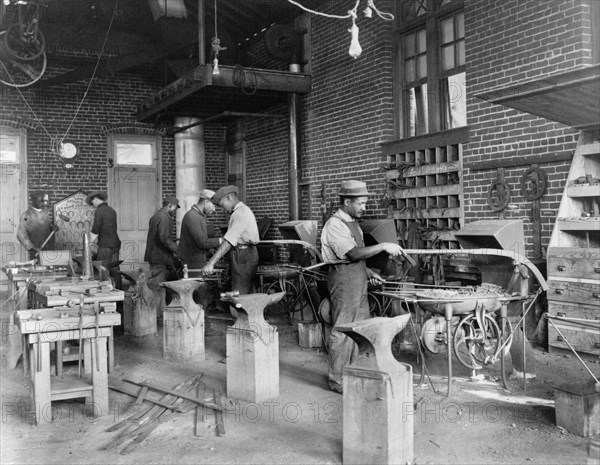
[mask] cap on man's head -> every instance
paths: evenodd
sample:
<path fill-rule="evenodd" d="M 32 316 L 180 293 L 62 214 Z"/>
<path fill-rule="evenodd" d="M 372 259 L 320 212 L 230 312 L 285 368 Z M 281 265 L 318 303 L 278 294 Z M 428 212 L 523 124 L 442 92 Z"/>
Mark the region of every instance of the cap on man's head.
<path fill-rule="evenodd" d="M 208 199 L 210 200 L 215 194 L 215 192 L 209 189 L 204 189 L 200 192 L 199 196 L 199 200 Z"/>
<path fill-rule="evenodd" d="M 367 189 L 366 183 L 361 181 L 355 180 L 346 180 L 342 181 L 338 195 L 341 197 L 355 197 L 368 196 L 370 195 Z"/>
<path fill-rule="evenodd" d="M 93 191 L 87 196 L 85 201 L 86 203 L 87 204 L 91 206 L 94 198 L 99 198 L 103 201 L 106 201 L 107 197 L 106 193 L 101 191 Z"/>
<path fill-rule="evenodd" d="M 216 204 L 223 198 L 227 195 L 232 193 L 236 193 L 236 197 L 239 193 L 239 191 L 237 187 L 233 185 L 229 185 L 221 188 L 214 194 L 212 198 L 212 202 Z"/>
<path fill-rule="evenodd" d="M 164 198 L 163 202 L 163 206 L 170 205 L 170 204 L 175 205 L 178 207 L 176 208 L 180 208 L 179 201 L 175 196 L 168 196 Z"/>

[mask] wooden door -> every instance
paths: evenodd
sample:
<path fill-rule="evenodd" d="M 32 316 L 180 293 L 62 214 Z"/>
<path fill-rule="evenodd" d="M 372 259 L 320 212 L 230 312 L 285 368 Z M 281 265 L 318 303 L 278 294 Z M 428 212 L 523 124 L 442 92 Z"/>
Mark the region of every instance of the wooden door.
<path fill-rule="evenodd" d="M 118 233 L 122 243 L 120 254 L 120 259 L 124 261 L 120 269 L 127 270 L 134 270 L 144 263 L 144 257 L 149 220 L 159 206 L 161 194 L 159 141 L 159 137 L 145 136 L 133 136 L 113 135 L 110 141 L 110 154 L 113 166 L 109 170 L 109 198 L 108 202 L 117 212 Z"/>
<path fill-rule="evenodd" d="M 27 208 L 26 144 L 26 131 L 0 127 L 0 199 L 0 243 L 1 251 L 0 262 L 4 265 L 11 261 L 21 261 L 26 259 L 26 252 L 17 239 L 17 230 L 20 216 Z"/>

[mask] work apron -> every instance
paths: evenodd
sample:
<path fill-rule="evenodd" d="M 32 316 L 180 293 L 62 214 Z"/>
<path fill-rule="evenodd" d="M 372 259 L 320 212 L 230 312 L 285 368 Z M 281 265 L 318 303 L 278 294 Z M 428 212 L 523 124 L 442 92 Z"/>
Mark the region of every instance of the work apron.
<path fill-rule="evenodd" d="M 251 244 L 236 246 L 230 253 L 231 282 L 232 290 L 237 291 L 241 294 L 249 294 L 253 293 L 254 284 L 258 270 L 259 258 L 256 246 Z"/>
<path fill-rule="evenodd" d="M 333 326 L 344 324 L 370 318 L 367 294 L 368 279 L 366 261 L 361 260 L 356 262 L 329 265 L 328 280 L 328 289 L 330 297 L 332 322 Z M 358 352 L 358 347 L 352 339 L 340 332 L 333 329 L 328 341 L 329 359 L 329 385 L 332 390 L 342 392 L 342 368 L 352 363 Z M 345 222 L 352 234 L 358 247 L 364 247 L 360 226 L 355 222 Z"/>

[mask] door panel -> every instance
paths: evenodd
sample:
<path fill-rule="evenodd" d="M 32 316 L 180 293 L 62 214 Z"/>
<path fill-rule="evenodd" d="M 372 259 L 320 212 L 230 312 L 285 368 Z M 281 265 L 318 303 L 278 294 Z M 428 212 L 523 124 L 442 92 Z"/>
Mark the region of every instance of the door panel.
<path fill-rule="evenodd" d="M 120 259 L 124 261 L 120 267 L 124 270 L 134 270 L 144 263 L 144 257 L 149 219 L 157 209 L 161 191 L 158 159 L 158 138 L 154 137 L 130 136 L 113 136 L 111 143 L 111 155 L 116 163 L 110 175 L 112 196 L 109 192 L 109 202 L 117 212 L 118 233 L 122 243 L 120 254 Z M 147 150 L 143 150 L 142 158 L 137 163 L 131 149 L 135 150 L 137 143 L 141 148 L 148 149 L 149 144 L 152 155 L 150 160 L 147 155 Z M 119 165 L 119 161 L 126 162 Z"/>
<path fill-rule="evenodd" d="M 21 131 L 10 128 L 0 128 L 0 196 L 1 200 L 0 205 L 0 262 L 4 265 L 11 261 L 22 261 L 26 259 L 25 251 L 17 239 L 17 232 L 20 216 L 27 208 L 26 159 L 26 139 L 25 130 Z"/>

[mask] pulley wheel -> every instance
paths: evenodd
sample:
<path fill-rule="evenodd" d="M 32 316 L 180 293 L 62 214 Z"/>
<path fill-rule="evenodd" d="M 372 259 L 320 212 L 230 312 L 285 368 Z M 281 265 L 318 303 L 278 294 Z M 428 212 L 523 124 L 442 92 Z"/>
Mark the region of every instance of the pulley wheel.
<path fill-rule="evenodd" d="M 324 298 L 319 306 L 319 314 L 323 322 L 329 325 L 332 325 L 331 310 L 331 306 L 329 298 Z"/>
<path fill-rule="evenodd" d="M 521 178 L 520 182 L 522 195 L 527 200 L 535 200 L 540 198 L 545 194 L 547 183 L 547 174 L 541 169 L 536 167 L 532 167 L 525 172 Z"/>
<path fill-rule="evenodd" d="M 507 206 L 509 202 L 510 198 L 510 188 L 508 184 L 503 181 L 497 180 L 491 184 L 488 190 L 488 204 L 493 211 L 500 211 L 504 210 Z"/>
<path fill-rule="evenodd" d="M 437 316 L 427 319 L 423 325 L 421 333 L 421 339 L 425 347 L 432 353 L 439 353 L 445 350 L 447 344 L 446 337 L 446 321 L 444 317 Z"/>
<path fill-rule="evenodd" d="M 269 28 L 266 32 L 264 38 L 265 47 L 268 53 L 276 60 L 288 63 L 292 63 L 297 57 L 297 52 L 299 48 L 299 38 L 292 26 L 277 24 Z"/>

